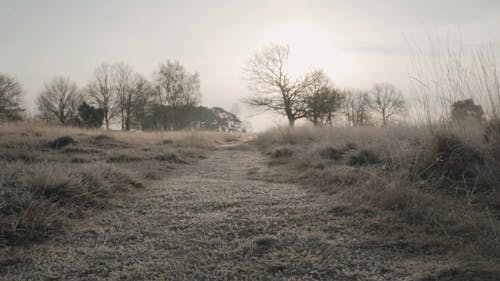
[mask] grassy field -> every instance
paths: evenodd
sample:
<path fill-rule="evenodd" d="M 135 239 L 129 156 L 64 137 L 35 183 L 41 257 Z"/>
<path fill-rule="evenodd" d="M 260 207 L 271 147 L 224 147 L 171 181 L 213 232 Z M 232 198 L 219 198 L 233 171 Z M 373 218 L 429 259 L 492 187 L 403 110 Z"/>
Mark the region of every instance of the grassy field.
<path fill-rule="evenodd" d="M 72 221 L 76 221 L 97 210 L 105 208 L 112 208 L 114 202 L 124 196 L 130 196 L 146 187 L 152 182 L 168 176 L 170 171 L 180 165 L 194 163 L 200 158 L 204 158 L 207 151 L 228 138 L 222 134 L 203 132 L 148 133 L 144 132 L 109 132 L 98 130 L 87 130 L 65 127 L 50 127 L 38 124 L 16 123 L 2 123 L 0 127 L 0 245 L 5 247 L 35 243 L 62 232 Z"/>
<path fill-rule="evenodd" d="M 443 127 L 431 133 L 427 128 L 392 127 L 336 128 L 278 128 L 254 137 L 205 132 L 111 132 L 21 123 L 0 124 L 0 277 L 9 280 L 239 280 L 468 280 L 498 280 L 500 269 L 500 194 L 500 158 L 498 130 L 492 125 L 481 124 Z"/>
<path fill-rule="evenodd" d="M 430 255 L 440 256 L 452 265 L 473 270 L 499 270 L 500 252 L 500 158 L 498 125 L 466 124 L 459 126 L 446 126 L 432 133 L 426 128 L 391 127 L 383 128 L 280 128 L 261 134 L 255 142 L 268 157 L 270 165 L 275 167 L 275 172 L 267 174 L 268 181 L 297 182 L 322 196 L 330 196 L 332 205 L 346 205 L 362 212 L 368 210 L 377 214 L 374 219 L 366 221 L 365 231 L 379 238 L 373 245 L 385 245 L 400 253 L 405 252 L 410 245 L 417 245 L 414 251 L 428 251 Z"/>

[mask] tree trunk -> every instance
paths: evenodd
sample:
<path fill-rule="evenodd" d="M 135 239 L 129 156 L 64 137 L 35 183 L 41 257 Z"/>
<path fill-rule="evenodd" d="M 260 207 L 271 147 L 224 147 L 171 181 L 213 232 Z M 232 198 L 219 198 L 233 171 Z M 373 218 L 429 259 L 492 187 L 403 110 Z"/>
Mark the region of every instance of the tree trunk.
<path fill-rule="evenodd" d="M 125 131 L 125 122 L 124 109 L 122 104 L 121 108 L 122 106 L 121 111 L 121 130 L 124 131 Z"/>
<path fill-rule="evenodd" d="M 130 129 L 130 118 L 128 114 L 127 114 L 124 121 L 125 123 L 124 129 L 125 131 L 129 131 Z"/>
<path fill-rule="evenodd" d="M 295 121 L 296 120 L 292 117 L 288 117 L 289 125 L 289 127 L 294 127 Z"/>
<path fill-rule="evenodd" d="M 105 124 L 106 130 L 109 130 L 109 117 L 107 111 L 105 114 Z"/>

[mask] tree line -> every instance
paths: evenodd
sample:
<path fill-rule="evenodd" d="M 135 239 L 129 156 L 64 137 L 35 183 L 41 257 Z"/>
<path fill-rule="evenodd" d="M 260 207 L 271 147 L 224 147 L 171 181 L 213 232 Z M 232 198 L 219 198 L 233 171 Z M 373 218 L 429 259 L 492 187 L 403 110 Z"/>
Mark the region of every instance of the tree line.
<path fill-rule="evenodd" d="M 199 74 L 190 72 L 176 60 L 161 64 L 150 80 L 134 71 L 131 67 L 123 63 L 108 64 L 104 63 L 97 67 L 90 82 L 81 89 L 67 77 L 55 77 L 46 83 L 37 99 L 39 113 L 38 118 L 51 123 L 109 129 L 111 123 L 116 120 L 124 131 L 132 129 L 149 130 L 179 130 L 189 128 L 230 131 L 244 131 L 242 123 L 236 115 L 218 107 L 208 108 L 199 105 L 201 99 Z M 246 80 L 253 94 L 246 99 L 247 104 L 269 110 L 286 117 L 290 126 L 294 126 L 296 120 L 307 119 L 315 126 L 333 125 L 336 117 L 341 115 L 349 126 L 360 126 L 376 124 L 386 125 L 394 121 L 394 117 L 404 115 L 407 107 L 401 91 L 389 83 L 377 83 L 369 90 L 336 88 L 323 70 L 314 70 L 300 78 L 293 78 L 286 70 L 290 49 L 286 46 L 272 45 L 255 53 L 243 68 Z M 20 84 L 14 78 L 0 74 L 0 120 L 21 120 L 24 110 L 20 104 L 22 89 Z M 472 99 L 455 101 L 451 106 L 450 121 L 474 120 L 484 121 L 484 113 L 481 105 L 476 105 Z"/>
<path fill-rule="evenodd" d="M 344 115 L 348 125 L 357 126 L 375 123 L 374 114 L 379 115 L 381 125 L 387 125 L 394 116 L 403 114 L 407 109 L 401 91 L 391 84 L 387 83 L 376 83 L 371 90 L 348 89 L 342 90 L 335 87 L 323 70 L 315 70 L 307 74 L 302 78 L 292 78 L 286 70 L 290 51 L 288 46 L 272 45 L 257 52 L 252 56 L 243 69 L 249 87 L 254 94 L 247 98 L 246 102 L 251 105 L 269 110 L 286 117 L 290 126 L 294 126 L 296 120 L 304 118 L 310 121 L 316 126 L 333 125 L 334 117 L 339 113 Z"/>
<path fill-rule="evenodd" d="M 200 86 L 200 78 L 198 73 L 189 71 L 177 61 L 169 61 L 161 64 L 150 80 L 134 71 L 132 67 L 123 63 L 110 64 L 105 62 L 95 69 L 92 79 L 88 84 L 81 88 L 67 77 L 55 77 L 46 82 L 36 101 L 39 113 L 38 118 L 48 123 L 99 128 L 103 126 L 108 130 L 113 122 L 117 121 L 124 131 L 132 129 L 167 130 L 178 130 L 195 127 L 203 129 L 224 130 L 228 131 L 241 130 L 241 122 L 236 115 L 228 112 L 221 108 L 207 108 L 199 105 L 201 97 Z M 0 74 L 0 119 L 7 120 L 21 120 L 24 110 L 20 105 L 20 98 L 22 94 L 21 86 L 14 78 Z"/>

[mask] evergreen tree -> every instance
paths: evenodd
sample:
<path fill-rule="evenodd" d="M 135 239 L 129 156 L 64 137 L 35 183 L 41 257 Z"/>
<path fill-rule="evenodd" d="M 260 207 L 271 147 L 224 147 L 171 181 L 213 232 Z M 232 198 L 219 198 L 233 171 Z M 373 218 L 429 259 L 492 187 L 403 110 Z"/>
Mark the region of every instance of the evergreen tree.
<path fill-rule="evenodd" d="M 78 111 L 81 124 L 83 126 L 91 128 L 98 128 L 102 127 L 104 119 L 104 110 L 100 108 L 93 107 L 93 106 L 88 104 L 84 102 L 78 107 Z"/>

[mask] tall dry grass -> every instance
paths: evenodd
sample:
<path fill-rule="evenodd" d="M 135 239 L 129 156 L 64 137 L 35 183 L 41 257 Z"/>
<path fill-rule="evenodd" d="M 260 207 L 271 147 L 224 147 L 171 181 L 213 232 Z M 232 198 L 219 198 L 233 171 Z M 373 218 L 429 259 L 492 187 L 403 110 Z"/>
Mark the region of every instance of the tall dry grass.
<path fill-rule="evenodd" d="M 412 119 L 419 124 L 425 124 L 432 130 L 441 128 L 449 124 L 451 105 L 458 100 L 472 99 L 483 108 L 486 119 L 498 119 L 500 115 L 500 73 L 498 69 L 498 50 L 493 43 L 479 45 L 467 46 L 459 40 L 446 40 L 436 37 L 429 36 L 428 46 L 415 48 L 412 63 L 411 77 Z M 461 124 L 462 130 L 474 129 L 475 128 L 466 124 Z"/>
<path fill-rule="evenodd" d="M 149 182 L 168 176 L 168 171 L 180 165 L 192 163 L 205 155 L 208 150 L 227 140 L 229 136 L 216 133 L 204 132 L 110 132 L 99 130 L 86 130 L 78 128 L 50 126 L 33 123 L 0 123 L 0 245 L 13 245 L 39 241 L 63 230 L 68 221 L 80 218 L 96 210 L 112 206 L 113 202 L 147 186 Z"/>
<path fill-rule="evenodd" d="M 348 204 L 356 208 L 372 208 L 381 214 L 382 235 L 388 238 L 390 230 L 403 226 L 413 230 L 405 239 L 425 239 L 429 241 L 439 241 L 461 253 L 500 257 L 500 155 L 497 151 L 499 142 L 485 142 L 482 134 L 471 135 L 469 130 L 465 133 L 459 128 L 446 126 L 446 133 L 433 135 L 427 127 L 343 128 L 278 128 L 260 135 L 255 141 L 269 157 L 271 165 L 278 165 L 277 169 L 291 181 L 298 182 L 313 190 L 332 196 L 332 202 Z M 476 124 L 475 130 L 485 133 L 485 124 Z"/>

